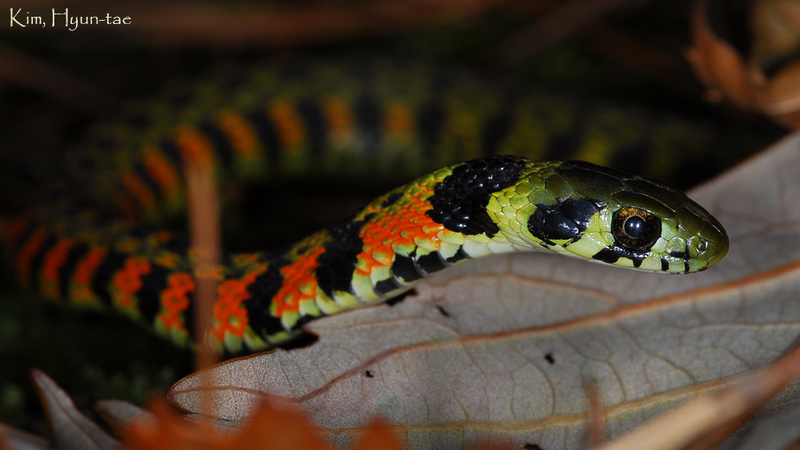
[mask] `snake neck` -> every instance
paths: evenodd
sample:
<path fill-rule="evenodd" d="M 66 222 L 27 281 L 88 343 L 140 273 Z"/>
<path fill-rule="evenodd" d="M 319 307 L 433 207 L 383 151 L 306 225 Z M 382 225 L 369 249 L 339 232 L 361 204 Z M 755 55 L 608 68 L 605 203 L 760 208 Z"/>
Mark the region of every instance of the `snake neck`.
<path fill-rule="evenodd" d="M 292 331 L 313 318 L 383 301 L 403 293 L 427 277 L 453 265 L 482 256 L 519 250 L 503 236 L 496 222 L 488 215 L 487 208 L 491 194 L 514 184 L 522 174 L 531 171 L 531 161 L 514 157 L 494 157 L 443 168 L 379 197 L 351 217 L 328 229 L 318 232 L 299 242 L 264 265 L 262 272 L 254 279 L 249 291 L 253 294 L 247 302 L 249 324 L 259 335 L 273 336 L 284 330 Z"/>

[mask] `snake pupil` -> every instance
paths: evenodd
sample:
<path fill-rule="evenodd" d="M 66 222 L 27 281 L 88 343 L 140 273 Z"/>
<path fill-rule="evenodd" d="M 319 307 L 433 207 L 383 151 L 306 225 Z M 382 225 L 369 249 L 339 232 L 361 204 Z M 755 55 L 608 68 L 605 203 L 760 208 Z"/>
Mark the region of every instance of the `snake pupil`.
<path fill-rule="evenodd" d="M 656 242 L 661 233 L 661 222 L 659 218 L 648 211 L 633 207 L 626 207 L 615 212 L 612 221 L 612 232 L 616 244 L 628 250 L 641 252 L 646 251 Z"/>
<path fill-rule="evenodd" d="M 624 230 L 627 235 L 634 239 L 639 239 L 645 234 L 646 230 L 646 225 L 644 219 L 638 216 L 631 216 L 624 224 Z"/>

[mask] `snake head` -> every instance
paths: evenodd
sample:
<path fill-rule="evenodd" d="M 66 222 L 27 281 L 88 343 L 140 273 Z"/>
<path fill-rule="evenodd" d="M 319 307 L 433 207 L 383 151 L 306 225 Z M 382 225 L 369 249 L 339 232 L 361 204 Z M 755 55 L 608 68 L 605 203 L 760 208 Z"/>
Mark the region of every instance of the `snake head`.
<path fill-rule="evenodd" d="M 513 215 L 520 226 L 511 226 L 507 220 L 499 219 L 501 233 L 513 244 L 519 245 L 521 240 L 537 249 L 544 248 L 562 254 L 644 271 L 666 273 L 689 273 L 703 271 L 720 260 L 728 251 L 729 241 L 724 229 L 717 219 L 679 190 L 668 184 L 582 162 L 538 163 L 512 187 L 497 193 L 487 208 L 495 218 L 501 210 L 508 217 L 508 208 L 517 205 Z"/>

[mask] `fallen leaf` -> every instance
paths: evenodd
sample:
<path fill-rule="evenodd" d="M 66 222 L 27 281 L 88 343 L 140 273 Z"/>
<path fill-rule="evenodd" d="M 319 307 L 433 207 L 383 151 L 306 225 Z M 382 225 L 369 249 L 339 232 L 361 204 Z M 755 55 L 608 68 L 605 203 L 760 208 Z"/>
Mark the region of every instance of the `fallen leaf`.
<path fill-rule="evenodd" d="M 751 19 L 754 38 L 751 58 L 762 67 L 770 66 L 775 60 L 790 56 L 800 48 L 800 3 L 795 0 L 760 0 L 753 2 L 752 19 Z"/>
<path fill-rule="evenodd" d="M 39 393 L 41 401 L 44 406 L 54 446 L 59 450 L 116 450 L 120 448 L 119 443 L 111 437 L 90 420 L 77 410 L 72 400 L 54 381 L 41 371 L 32 368 L 30 375 Z"/>
<path fill-rule="evenodd" d="M 135 420 L 155 420 L 155 417 L 147 411 L 129 402 L 121 400 L 109 399 L 111 400 L 100 400 L 95 405 L 96 410 L 100 413 L 104 420 L 113 426 L 115 430 L 119 431 Z"/>
<path fill-rule="evenodd" d="M 711 29 L 705 15 L 706 1 L 696 1 L 692 13 L 692 31 L 693 47 L 686 52 L 686 56 L 692 65 L 698 78 L 710 89 L 709 95 L 712 100 L 718 100 L 724 97 L 730 100 L 738 107 L 744 110 L 759 109 L 764 102 L 764 96 L 760 89 L 760 77 L 756 71 L 744 61 L 743 57 L 729 44 L 717 37 Z"/>
<path fill-rule="evenodd" d="M 800 442 L 800 408 L 795 408 L 780 414 L 765 419 L 754 425 L 740 440 L 733 448 L 736 450 L 777 450 L 788 449 L 791 444 Z"/>
<path fill-rule="evenodd" d="M 746 58 L 729 44 L 716 36 L 709 25 L 706 15 L 706 0 L 696 0 L 692 14 L 693 46 L 685 55 L 692 65 L 698 78 L 709 90 L 709 100 L 716 101 L 726 98 L 742 110 L 752 110 L 768 114 L 773 120 L 791 129 L 800 129 L 800 84 L 797 80 L 800 75 L 800 61 L 788 63 L 768 79 L 764 73 L 775 58 L 782 57 L 800 45 L 800 34 L 796 25 L 800 23 L 800 7 L 796 1 L 774 0 L 756 0 L 752 15 L 754 36 L 753 51 Z"/>
<path fill-rule="evenodd" d="M 398 428 L 411 448 L 460 448 L 484 440 L 507 442 L 518 448 L 535 445 L 547 450 L 579 448 L 585 441 L 587 401 L 582 386 L 587 379 L 595 385 L 606 408 L 607 437 L 613 439 L 674 406 L 699 395 L 721 390 L 743 372 L 766 365 L 794 345 L 800 331 L 800 136 L 796 134 L 697 190 L 691 195 L 719 218 L 729 232 L 732 247 L 725 259 L 709 271 L 689 276 L 667 276 L 626 271 L 543 254 L 515 254 L 458 266 L 419 285 L 418 294 L 393 306 L 381 305 L 311 322 L 307 328 L 320 336 L 311 347 L 287 351 L 279 350 L 222 364 L 210 369 L 218 382 L 203 386 L 196 374 L 177 382 L 168 398 L 183 410 L 196 413 L 200 395 L 208 395 L 217 406 L 217 418 L 233 425 L 245 419 L 264 393 L 291 398 L 339 445 L 350 445 L 359 427 L 380 411 Z M 788 408 L 797 403 L 798 386 L 792 385 L 778 397 L 773 408 Z"/>
<path fill-rule="evenodd" d="M 610 444 L 596 447 L 596 450 L 678 450 L 701 450 L 714 448 L 725 439 L 757 410 L 788 384 L 800 376 L 800 347 L 796 347 L 777 362 L 762 370 L 749 374 L 715 395 L 705 396 L 690 402 L 675 409 L 642 427 Z"/>
<path fill-rule="evenodd" d="M 133 422 L 121 432 L 127 450 L 178 450 L 182 449 L 203 450 L 332 450 L 303 414 L 295 410 L 292 405 L 278 399 L 263 397 L 255 413 L 246 424 L 237 429 L 222 429 L 203 421 L 191 421 L 178 414 L 162 401 L 155 402 L 150 409 L 152 416 Z M 352 450 L 402 450 L 403 446 L 391 428 L 382 421 L 378 420 L 366 425 L 363 438 Z"/>
<path fill-rule="evenodd" d="M 54 450 L 49 441 L 39 436 L 34 435 L 9 427 L 4 424 L 0 423 L 0 450 Z"/>

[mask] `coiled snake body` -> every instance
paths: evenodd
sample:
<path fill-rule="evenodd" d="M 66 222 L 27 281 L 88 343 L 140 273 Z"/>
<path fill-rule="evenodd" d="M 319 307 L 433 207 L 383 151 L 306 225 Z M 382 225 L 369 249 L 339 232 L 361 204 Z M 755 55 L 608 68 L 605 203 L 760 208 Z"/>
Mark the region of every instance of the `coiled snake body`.
<path fill-rule="evenodd" d="M 284 343 L 302 333 L 300 326 L 311 319 L 387 300 L 404 292 L 428 276 L 456 264 L 487 255 L 519 251 L 547 251 L 637 270 L 668 273 L 690 273 L 704 270 L 724 257 L 729 244 L 723 228 L 708 212 L 670 185 L 583 162 L 536 162 L 518 156 L 490 156 L 444 167 L 377 198 L 348 219 L 277 252 L 226 254 L 218 271 L 220 283 L 213 324 L 206 337 L 219 351 L 231 354 L 262 350 Z M 109 306 L 151 326 L 159 333 L 182 347 L 193 342 L 188 320 L 195 283 L 191 254 L 183 240 L 153 227 L 126 221 L 106 221 L 93 214 L 63 213 L 54 206 L 22 215 L 10 230 L 6 239 L 22 284 L 50 298 L 88 306 Z M 296 160 L 287 129 L 280 126 L 287 117 L 283 97 L 273 97 L 246 115 L 224 106 L 191 121 L 182 118 L 153 144 L 135 143 L 136 170 L 123 169 L 118 178 L 126 195 L 115 197 L 122 212 L 152 209 L 154 204 L 173 204 L 181 193 L 180 168 L 187 160 L 219 157 L 221 146 L 236 154 L 236 164 L 246 168 L 259 164 L 252 152 L 264 144 L 251 124 L 268 119 L 274 131 L 283 130 L 288 162 Z M 333 121 L 328 128 L 330 140 L 347 135 Z"/>

